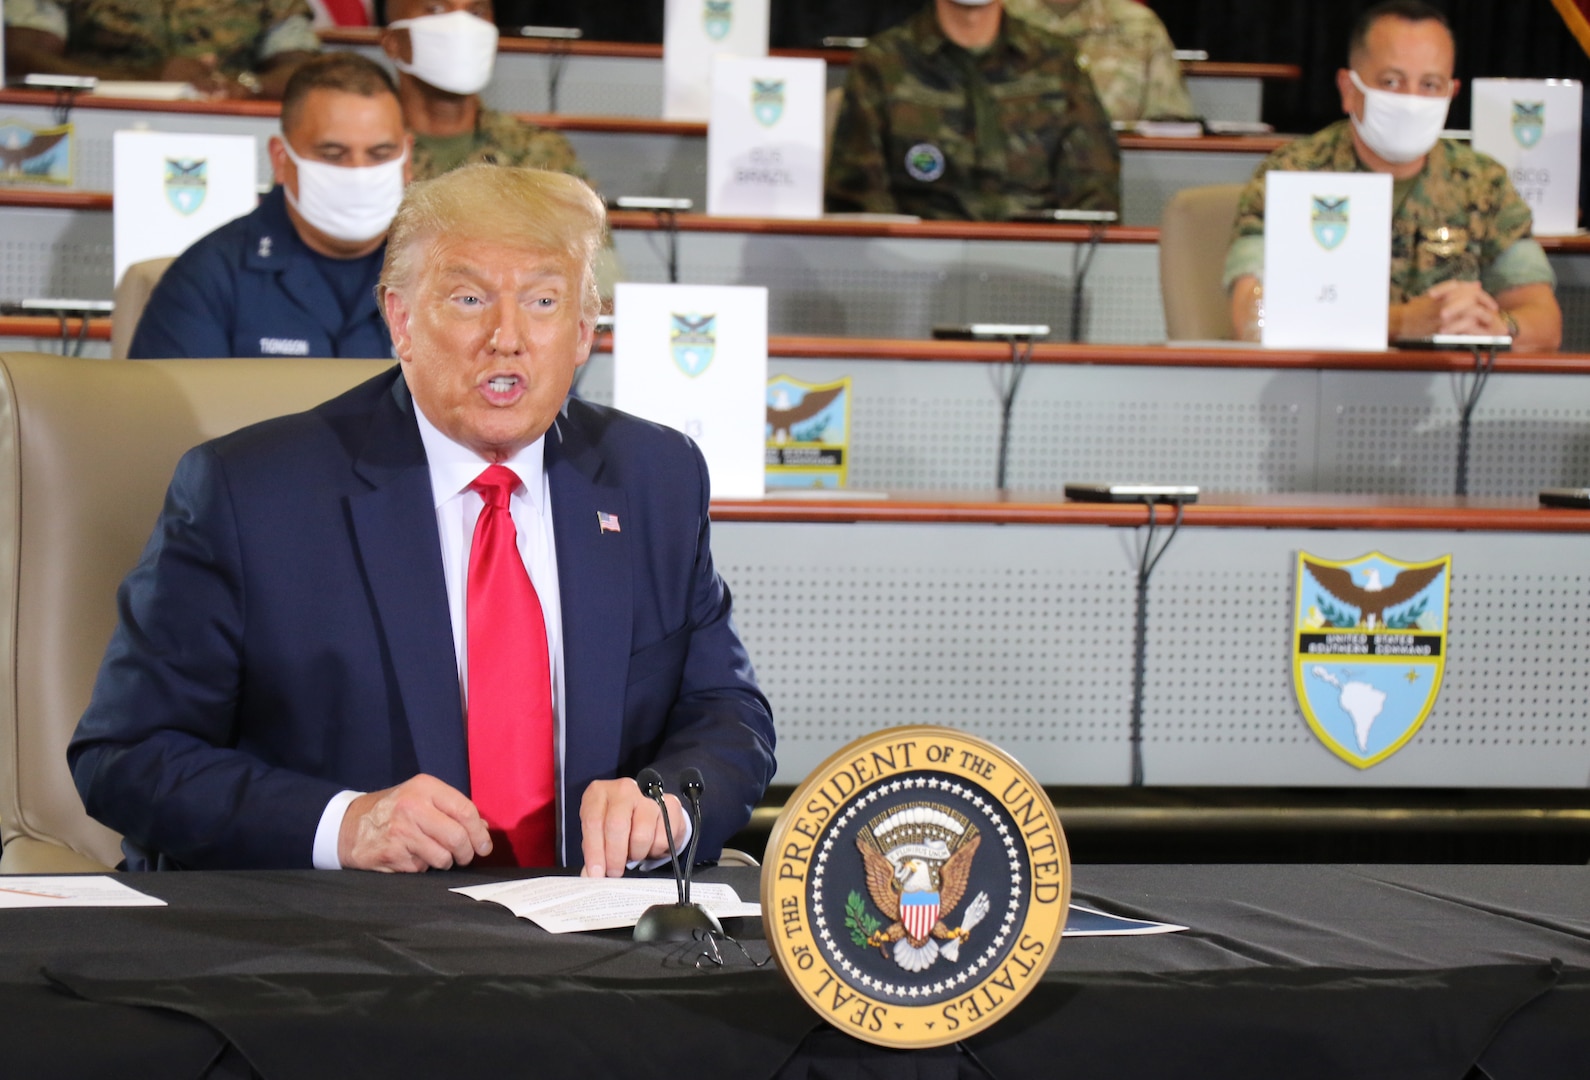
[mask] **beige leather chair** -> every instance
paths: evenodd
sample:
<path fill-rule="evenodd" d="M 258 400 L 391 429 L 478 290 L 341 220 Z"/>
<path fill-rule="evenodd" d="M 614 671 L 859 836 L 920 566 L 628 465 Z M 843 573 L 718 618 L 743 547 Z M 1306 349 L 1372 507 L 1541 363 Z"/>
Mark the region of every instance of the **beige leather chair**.
<path fill-rule="evenodd" d="M 1160 276 L 1167 337 L 1171 340 L 1223 340 L 1233 338 L 1228 296 L 1221 282 L 1238 200 L 1244 185 L 1232 184 L 1180 189 L 1166 204 L 1160 227 Z"/>
<path fill-rule="evenodd" d="M 0 872 L 62 872 L 105 868 L 120 861 L 119 837 L 86 816 L 66 766 L 65 747 L 90 694 L 93 679 L 114 622 L 116 587 L 147 541 L 176 460 L 190 446 L 258 420 L 310 407 L 391 366 L 384 360 L 193 360 L 120 362 L 13 353 L 0 355 L 0 842 Z"/>
<path fill-rule="evenodd" d="M 139 320 L 155 286 L 175 257 L 163 257 L 134 263 L 127 268 L 120 283 L 116 287 L 113 298 L 111 353 L 113 359 L 126 359 Z"/>

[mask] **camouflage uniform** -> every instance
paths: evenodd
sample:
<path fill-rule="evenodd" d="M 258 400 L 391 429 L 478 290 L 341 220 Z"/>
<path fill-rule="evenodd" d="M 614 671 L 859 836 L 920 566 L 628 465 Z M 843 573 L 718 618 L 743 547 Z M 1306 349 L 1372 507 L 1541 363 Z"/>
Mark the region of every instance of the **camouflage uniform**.
<path fill-rule="evenodd" d="M 509 115 L 481 107 L 478 112 L 472 149 L 454 167 L 467 164 L 488 163 L 539 168 L 567 173 L 587 179 L 571 145 L 561 133 L 537 127 Z M 413 179 L 428 179 L 446 170 L 438 167 L 433 150 L 425 136 L 416 135 L 412 159 Z"/>
<path fill-rule="evenodd" d="M 1154 12 L 1136 0 L 1005 0 L 1005 11 L 1052 33 L 1072 40 L 1080 52 L 1079 63 L 1090 74 L 1103 104 L 1113 120 L 1120 121 L 1167 117 L 1191 117 L 1196 113 L 1166 28 Z"/>
<path fill-rule="evenodd" d="M 68 59 L 109 69 L 132 67 L 157 70 L 169 58 L 214 55 L 219 72 L 233 77 L 284 53 L 320 50 L 307 0 L 3 0 L 6 26 L 38 30 L 63 39 Z"/>
<path fill-rule="evenodd" d="M 1119 210 L 1120 154 L 1108 119 L 1069 42 L 1007 17 L 991 47 L 974 55 L 946 40 L 931 6 L 873 39 L 852 63 L 833 137 L 826 182 L 826 207 L 834 212 L 902 213 L 937 219 L 1006 220 L 1021 210 L 1055 208 Z"/>
<path fill-rule="evenodd" d="M 1504 167 L 1463 143 L 1440 139 L 1394 210 L 1392 219 L 1390 302 L 1398 305 L 1423 294 L 1442 280 L 1479 281 L 1491 296 L 1511 288 L 1540 283 L 1555 286 L 1555 277 L 1542 248 L 1531 236 L 1532 213 L 1511 184 Z M 1224 274 L 1226 288 L 1243 275 L 1263 276 L 1264 176 L 1269 170 L 1353 172 L 1370 172 L 1358 159 L 1348 119 L 1342 120 L 1311 136 L 1300 138 L 1275 151 L 1261 163 L 1241 196 Z"/>

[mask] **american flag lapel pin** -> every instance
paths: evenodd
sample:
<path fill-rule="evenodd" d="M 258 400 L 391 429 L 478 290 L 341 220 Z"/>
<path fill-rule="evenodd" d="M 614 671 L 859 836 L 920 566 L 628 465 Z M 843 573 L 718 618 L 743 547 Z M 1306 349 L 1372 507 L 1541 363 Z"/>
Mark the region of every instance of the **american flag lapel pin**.
<path fill-rule="evenodd" d="M 597 515 L 600 533 L 621 533 L 619 519 L 617 515 L 598 510 Z"/>

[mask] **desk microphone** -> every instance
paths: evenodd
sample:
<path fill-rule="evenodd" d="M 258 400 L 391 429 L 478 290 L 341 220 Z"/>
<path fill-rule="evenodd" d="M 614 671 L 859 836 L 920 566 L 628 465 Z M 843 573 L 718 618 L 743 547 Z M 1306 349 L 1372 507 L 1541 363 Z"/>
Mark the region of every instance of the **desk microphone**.
<path fill-rule="evenodd" d="M 721 932 L 721 923 L 701 906 L 688 902 L 688 881 L 681 871 L 664 794 L 662 777 L 655 769 L 648 767 L 637 775 L 637 783 L 646 796 L 656 801 L 661 811 L 676 883 L 678 903 L 652 905 L 642 913 L 633 931 L 633 939 L 642 942 L 692 940 L 698 930 Z M 687 774 L 695 773 L 695 793 L 691 797 L 688 785 L 686 791 L 696 809 L 692 819 L 694 830 L 690 851 L 692 859 L 699 836 L 699 796 L 701 786 L 699 770 L 688 770 Z"/>
<path fill-rule="evenodd" d="M 687 902 L 688 894 L 682 875 L 666 803 L 664 799 L 664 786 L 661 774 L 650 766 L 638 772 L 637 782 L 643 794 L 656 802 L 661 812 L 675 879 L 678 903 L 683 904 Z"/>
<path fill-rule="evenodd" d="M 691 887 L 696 853 L 701 831 L 701 811 L 700 802 L 704 789 L 704 779 L 699 769 L 692 766 L 682 770 L 680 774 L 681 789 L 688 801 L 692 827 L 692 834 L 684 867 L 683 901 L 688 904 L 691 900 Z"/>

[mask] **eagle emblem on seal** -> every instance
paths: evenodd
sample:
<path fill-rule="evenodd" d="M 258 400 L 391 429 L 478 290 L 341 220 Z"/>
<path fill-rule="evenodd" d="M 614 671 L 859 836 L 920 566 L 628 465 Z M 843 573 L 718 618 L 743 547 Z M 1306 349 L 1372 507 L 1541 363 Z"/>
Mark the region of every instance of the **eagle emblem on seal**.
<path fill-rule="evenodd" d="M 960 926 L 951 928 L 947 920 L 960 904 L 969 882 L 973 860 L 981 840 L 977 829 L 965 816 L 934 803 L 913 803 L 881 814 L 858 833 L 855 841 L 863 859 L 868 891 L 874 905 L 890 923 L 865 935 L 864 944 L 878 948 L 906 971 L 921 972 L 934 964 L 941 955 L 954 964 L 961 945 L 990 910 L 988 894 L 980 891 L 968 906 Z"/>

